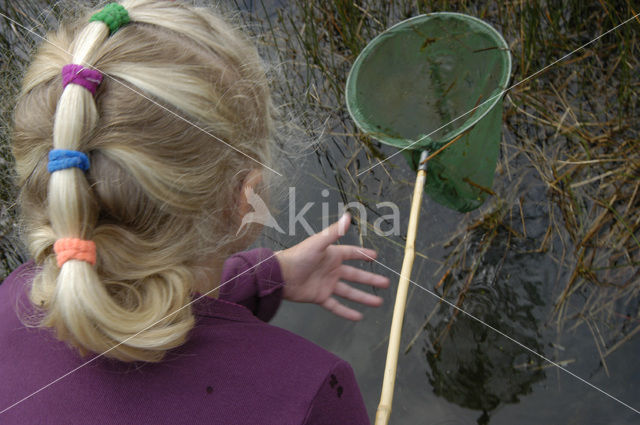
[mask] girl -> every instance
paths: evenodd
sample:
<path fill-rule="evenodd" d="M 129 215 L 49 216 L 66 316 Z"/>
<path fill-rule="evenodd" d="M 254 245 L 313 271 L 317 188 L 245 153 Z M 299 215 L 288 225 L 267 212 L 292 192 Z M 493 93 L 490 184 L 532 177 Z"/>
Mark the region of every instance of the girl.
<path fill-rule="evenodd" d="M 358 320 L 362 314 L 339 303 L 334 295 L 374 307 L 383 300 L 343 283 L 342 279 L 386 288 L 388 279 L 342 263 L 346 260 L 374 258 L 374 250 L 334 244 L 349 226 L 349 215 L 292 248 L 275 253 L 263 248 L 230 255 L 247 248 L 259 231 L 254 224 L 236 236 L 243 215 L 251 209 L 242 195 L 247 191 L 265 194 L 274 135 L 273 110 L 267 80 L 256 50 L 241 33 L 210 11 L 174 1 L 129 0 L 113 4 L 61 26 L 42 43 L 25 76 L 15 111 L 12 137 L 26 241 L 33 260 L 17 269 L 0 287 L 0 418 L 1 424 L 64 423 L 369 424 L 351 366 L 302 338 L 264 323 L 274 316 L 281 299 L 316 303 L 347 319 Z"/>

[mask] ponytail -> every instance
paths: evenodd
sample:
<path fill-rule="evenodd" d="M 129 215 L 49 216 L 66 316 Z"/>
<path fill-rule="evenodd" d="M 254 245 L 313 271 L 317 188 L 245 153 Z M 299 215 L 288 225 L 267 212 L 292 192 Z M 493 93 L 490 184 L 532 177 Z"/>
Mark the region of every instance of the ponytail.
<path fill-rule="evenodd" d="M 53 127 L 53 149 L 50 155 L 49 172 L 56 152 L 76 153 L 75 158 L 86 158 L 87 167 L 75 166 L 54 169 L 49 179 L 47 208 L 52 230 L 56 237 L 55 250 L 58 272 L 51 266 L 44 270 L 34 286 L 31 295 L 36 299 L 45 294 L 40 287 L 55 286 L 53 297 L 47 301 L 48 313 L 40 325 L 54 328 L 60 338 L 68 341 L 82 351 L 105 352 L 122 360 L 159 360 L 166 350 L 183 343 L 187 332 L 192 326 L 192 317 L 162 317 L 170 312 L 165 308 L 141 305 L 146 297 L 137 293 L 139 301 L 124 306 L 112 298 L 109 292 L 110 283 L 101 281 L 95 266 L 96 248 L 92 239 L 98 215 L 98 205 L 84 173 L 88 167 L 88 156 L 79 152 L 86 148 L 86 140 L 94 131 L 99 118 L 94 97 L 97 87 L 102 78 L 99 72 L 90 69 L 96 59 L 95 53 L 111 34 L 128 21 L 128 15 L 122 6 L 112 3 L 91 17 L 91 21 L 77 37 L 73 46 L 72 63 L 63 68 L 63 91 L 57 104 Z M 70 243 L 90 247 L 89 262 L 86 256 L 66 253 L 62 245 Z M 181 303 L 187 301 L 187 293 L 183 290 L 180 299 Z M 155 308 L 157 314 L 148 314 L 149 307 Z M 176 302 L 168 302 L 167 306 L 176 307 Z M 162 278 L 156 277 L 159 285 L 163 285 Z M 86 254 L 86 249 L 78 251 Z"/>

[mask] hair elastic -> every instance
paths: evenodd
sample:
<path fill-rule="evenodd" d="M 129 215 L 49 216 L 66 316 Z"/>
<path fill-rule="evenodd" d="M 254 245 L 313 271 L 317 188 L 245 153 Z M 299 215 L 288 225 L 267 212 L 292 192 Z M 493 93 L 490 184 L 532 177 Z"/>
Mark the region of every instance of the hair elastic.
<path fill-rule="evenodd" d="M 84 240 L 76 238 L 60 238 L 54 244 L 54 251 L 57 257 L 57 264 L 60 269 L 64 263 L 69 260 L 77 260 L 87 262 L 94 266 L 96 262 L 96 247 L 95 242 L 88 240 Z"/>
<path fill-rule="evenodd" d="M 100 11 L 91 16 L 89 22 L 98 21 L 104 22 L 109 28 L 111 35 L 117 31 L 121 27 L 129 23 L 130 19 L 128 12 L 123 6 L 117 3 L 109 3 Z"/>
<path fill-rule="evenodd" d="M 78 64 L 68 64 L 63 67 L 62 72 L 62 84 L 64 89 L 69 84 L 76 84 L 85 88 L 95 95 L 98 85 L 102 82 L 103 76 L 100 72 L 92 69 L 90 69 Z"/>
<path fill-rule="evenodd" d="M 88 170 L 90 165 L 88 156 L 82 152 L 72 150 L 60 149 L 54 149 L 49 152 L 49 161 L 47 167 L 48 172 L 52 173 L 59 170 L 75 167 L 84 171 Z"/>

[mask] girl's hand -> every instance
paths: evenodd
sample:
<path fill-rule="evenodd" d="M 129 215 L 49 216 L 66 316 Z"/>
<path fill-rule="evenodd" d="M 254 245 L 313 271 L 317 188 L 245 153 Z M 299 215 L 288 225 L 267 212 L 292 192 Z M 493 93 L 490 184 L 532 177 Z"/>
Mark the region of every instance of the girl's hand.
<path fill-rule="evenodd" d="M 361 320 L 363 314 L 342 304 L 332 295 L 334 295 L 369 306 L 379 307 L 383 302 L 382 298 L 352 287 L 342 280 L 346 280 L 376 287 L 385 288 L 389 286 L 389 279 L 383 276 L 359 269 L 342 263 L 346 260 L 372 260 L 368 257 L 376 258 L 376 251 L 351 245 L 333 245 L 346 232 L 350 223 L 350 215 L 346 212 L 341 219 L 322 231 L 306 239 L 302 242 L 286 250 L 278 251 L 276 255 L 279 261 L 285 283 L 283 297 L 290 301 L 316 303 L 337 315 L 353 321 Z"/>

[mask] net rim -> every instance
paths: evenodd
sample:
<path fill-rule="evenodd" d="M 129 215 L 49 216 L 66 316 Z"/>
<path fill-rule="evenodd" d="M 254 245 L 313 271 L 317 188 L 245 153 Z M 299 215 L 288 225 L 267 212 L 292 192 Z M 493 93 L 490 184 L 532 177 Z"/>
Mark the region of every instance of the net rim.
<path fill-rule="evenodd" d="M 433 12 L 415 16 L 396 23 L 369 41 L 356 58 L 348 74 L 345 86 L 345 102 L 349 114 L 359 129 L 369 136 L 383 143 L 397 148 L 406 149 L 411 145 L 411 149 L 422 149 L 427 146 L 435 148 L 439 147 L 468 130 L 487 115 L 497 104 L 505 93 L 512 69 L 512 56 L 508 45 L 501 33 L 491 25 L 483 20 L 471 15 L 455 12 Z M 398 138 L 387 135 L 380 135 L 380 131 L 372 131 L 372 125 L 360 119 L 358 114 L 353 110 L 350 99 L 355 99 L 355 81 L 357 81 L 357 74 L 363 62 L 377 45 L 391 33 L 412 24 L 416 21 L 427 20 L 445 16 L 452 17 L 464 21 L 471 21 L 487 30 L 487 34 L 491 35 L 503 54 L 506 64 L 499 86 L 500 92 L 451 122 L 463 119 L 469 114 L 488 103 L 482 112 L 477 116 L 465 120 L 462 125 L 452 132 L 446 134 L 446 139 L 435 141 L 428 136 L 419 142 L 402 138 Z"/>

